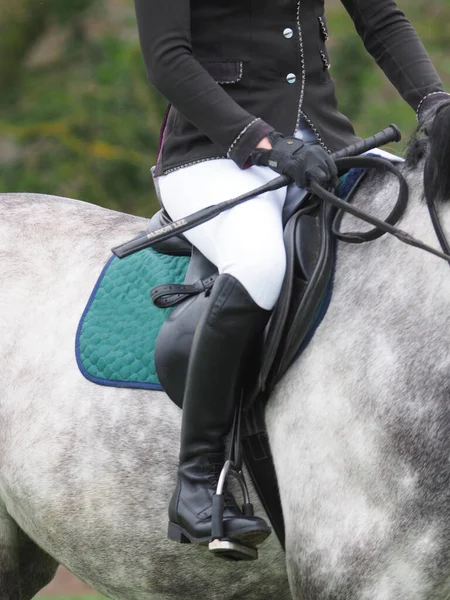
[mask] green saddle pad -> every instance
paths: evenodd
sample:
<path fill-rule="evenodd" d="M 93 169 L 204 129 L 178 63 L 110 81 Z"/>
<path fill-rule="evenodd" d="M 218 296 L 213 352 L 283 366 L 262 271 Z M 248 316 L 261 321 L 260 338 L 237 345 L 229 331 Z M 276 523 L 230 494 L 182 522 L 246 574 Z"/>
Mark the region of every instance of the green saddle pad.
<path fill-rule="evenodd" d="M 76 338 L 76 358 L 82 374 L 89 380 L 102 385 L 151 389 L 162 389 L 156 371 L 154 356 L 156 339 L 161 327 L 172 309 L 157 308 L 153 303 L 150 296 L 151 289 L 157 285 L 173 283 L 183 283 L 190 260 L 190 257 L 161 254 L 150 248 L 146 248 L 121 260 L 114 256 L 106 264 L 96 284 L 79 323 Z M 361 175 L 362 170 L 354 169 L 340 180 L 339 197 L 345 197 Z"/>
<path fill-rule="evenodd" d="M 87 379 L 101 385 L 162 390 L 156 371 L 154 356 L 156 338 L 162 325 L 172 310 L 157 308 L 153 303 L 150 296 L 151 289 L 160 284 L 183 283 L 190 260 L 187 256 L 172 256 L 160 254 L 149 247 L 121 260 L 113 256 L 105 266 L 95 286 L 79 323 L 76 338 L 76 359 L 81 372 Z"/>

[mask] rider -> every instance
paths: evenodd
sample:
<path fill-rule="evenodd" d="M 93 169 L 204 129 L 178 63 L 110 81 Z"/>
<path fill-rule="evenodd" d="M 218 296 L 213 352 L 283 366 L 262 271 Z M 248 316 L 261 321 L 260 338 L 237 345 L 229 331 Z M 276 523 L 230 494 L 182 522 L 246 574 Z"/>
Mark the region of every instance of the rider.
<path fill-rule="evenodd" d="M 163 128 L 160 150 L 155 171 L 165 209 L 174 221 L 216 202 L 235 197 L 261 185 L 281 173 L 289 175 L 301 189 L 313 179 L 334 187 L 337 169 L 328 154 L 357 141 L 351 122 L 338 111 L 326 46 L 328 35 L 322 0 L 262 0 L 254 3 L 241 0 L 135 0 L 139 32 L 148 78 L 170 103 Z M 178 482 L 169 507 L 169 536 L 176 541 L 205 543 L 211 539 L 211 506 L 218 475 L 224 462 L 225 442 L 233 418 L 241 366 L 254 338 L 262 332 L 280 291 L 286 263 L 281 216 L 287 189 L 281 189 L 257 197 L 184 234 L 220 271 L 212 290 L 208 307 L 197 327 L 191 349 L 184 397 Z M 342 0 L 367 48 L 404 99 L 419 115 L 433 108 L 446 96 L 441 82 L 417 34 L 393 0 Z M 268 536 L 270 529 L 263 519 L 243 515 L 231 495 L 227 494 L 224 526 L 226 537 L 254 547 Z"/>

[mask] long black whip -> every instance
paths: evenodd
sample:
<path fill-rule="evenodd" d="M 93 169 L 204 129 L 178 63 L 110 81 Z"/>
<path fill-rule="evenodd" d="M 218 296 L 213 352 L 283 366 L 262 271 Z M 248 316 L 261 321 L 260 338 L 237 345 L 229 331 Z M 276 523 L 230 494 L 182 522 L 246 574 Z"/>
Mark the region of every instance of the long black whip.
<path fill-rule="evenodd" d="M 113 253 L 119 258 L 123 258 L 171 237 L 182 233 L 204 223 L 231 208 L 266 192 L 276 190 L 293 182 L 288 176 L 282 175 L 262 186 L 240 196 L 202 209 L 182 219 L 170 223 L 165 226 L 149 232 L 112 249 Z M 395 124 L 391 125 L 379 133 L 357 142 L 341 150 L 331 154 L 331 159 L 336 160 L 350 156 L 355 156 L 391 142 L 398 142 L 401 138 L 401 132 Z"/>

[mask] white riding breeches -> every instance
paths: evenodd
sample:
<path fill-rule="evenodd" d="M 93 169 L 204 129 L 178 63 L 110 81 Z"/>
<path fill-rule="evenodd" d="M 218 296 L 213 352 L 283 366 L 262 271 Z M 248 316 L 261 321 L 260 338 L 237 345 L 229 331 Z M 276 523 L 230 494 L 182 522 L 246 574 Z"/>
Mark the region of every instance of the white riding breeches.
<path fill-rule="evenodd" d="M 246 289 L 256 304 L 269 311 L 273 308 L 279 296 L 286 268 L 286 256 L 283 238 L 282 213 L 287 194 L 302 197 L 306 196 L 307 191 L 292 185 L 288 187 L 266 193 L 226 211 L 213 219 L 185 233 L 185 237 L 205 255 L 217 267 L 219 272 L 233 275 Z M 158 178 L 158 182 L 162 203 L 172 220 L 177 220 L 203 208 L 238 196 L 261 186 L 279 175 L 268 167 L 254 166 L 242 171 L 231 159 L 217 159 L 188 166 Z M 319 142 L 306 121 L 302 120 L 295 136 L 310 144 Z"/>
<path fill-rule="evenodd" d="M 219 273 L 228 273 L 238 279 L 259 306 L 267 310 L 272 309 L 279 295 L 285 272 L 286 260 L 283 238 L 282 211 L 286 196 L 286 187 L 254 198 L 222 213 L 213 219 L 185 233 L 186 238 L 204 254 L 218 269 Z M 266 183 L 279 175 L 267 167 L 254 166 L 242 171 L 231 159 L 217 159 L 189 166 L 158 178 L 162 204 L 172 219 L 177 220 L 206 207 L 241 195 Z"/>

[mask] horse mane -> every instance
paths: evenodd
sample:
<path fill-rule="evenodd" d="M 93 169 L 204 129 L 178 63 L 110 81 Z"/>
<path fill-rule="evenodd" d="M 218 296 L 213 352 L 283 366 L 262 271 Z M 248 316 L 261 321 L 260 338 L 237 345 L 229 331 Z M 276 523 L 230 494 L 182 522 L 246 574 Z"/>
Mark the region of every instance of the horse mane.
<path fill-rule="evenodd" d="M 427 154 L 429 143 L 429 138 L 421 136 L 421 132 L 418 128 L 409 140 L 407 144 L 405 156 L 405 163 L 406 167 L 410 170 L 416 169 L 421 161 Z"/>
<path fill-rule="evenodd" d="M 428 130 L 428 137 L 423 140 L 417 140 L 415 150 L 416 154 L 421 150 L 426 153 L 425 147 L 417 147 L 417 142 L 428 142 L 428 154 L 426 160 L 424 172 L 424 191 L 427 199 L 437 202 L 450 202 L 450 101 L 445 101 L 437 108 L 429 125 L 425 124 L 425 130 Z"/>

